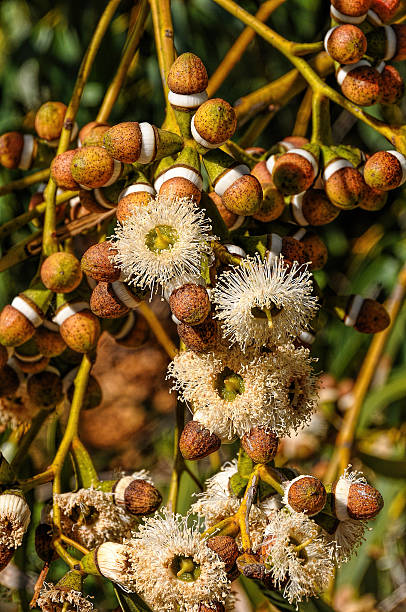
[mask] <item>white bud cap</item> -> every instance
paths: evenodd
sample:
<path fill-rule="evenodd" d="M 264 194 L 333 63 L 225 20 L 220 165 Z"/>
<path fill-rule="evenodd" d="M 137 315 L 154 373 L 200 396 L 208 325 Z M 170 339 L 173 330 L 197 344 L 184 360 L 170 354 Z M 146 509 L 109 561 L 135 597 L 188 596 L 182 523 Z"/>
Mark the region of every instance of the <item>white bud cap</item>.
<path fill-rule="evenodd" d="M 342 87 L 343 82 L 350 72 L 360 67 L 365 66 L 371 67 L 370 61 L 369 63 L 368 61 L 363 59 L 358 62 L 354 64 L 352 64 L 341 66 L 336 75 L 336 79 L 338 84 Z"/>
<path fill-rule="evenodd" d="M 111 542 L 105 542 L 98 547 L 96 553 L 96 564 L 101 574 L 105 577 L 116 583 L 120 583 L 124 577 L 124 571 L 127 563 L 126 546 L 122 544 Z"/>
<path fill-rule="evenodd" d="M 198 93 L 192 94 L 178 94 L 170 90 L 168 94 L 168 100 L 171 105 L 176 106 L 182 108 L 198 108 L 202 104 L 208 99 L 208 95 L 206 91 Z"/>
<path fill-rule="evenodd" d="M 0 541 L 3 545 L 16 548 L 21 545 L 23 537 L 29 525 L 31 516 L 31 512 L 29 507 L 23 496 L 17 493 L 7 493 L 0 494 Z"/>
<path fill-rule="evenodd" d="M 390 150 L 386 152 L 394 156 L 398 161 L 401 167 L 402 171 L 402 178 L 400 183 L 398 186 L 402 185 L 406 180 L 406 157 L 401 153 L 396 150 Z"/>

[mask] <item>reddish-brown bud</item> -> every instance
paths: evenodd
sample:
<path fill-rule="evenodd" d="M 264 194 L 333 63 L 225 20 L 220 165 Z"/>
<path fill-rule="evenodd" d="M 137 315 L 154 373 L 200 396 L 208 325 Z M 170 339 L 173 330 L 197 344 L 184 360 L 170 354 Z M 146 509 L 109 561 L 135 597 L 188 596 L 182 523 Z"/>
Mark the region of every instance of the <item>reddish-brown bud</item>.
<path fill-rule="evenodd" d="M 201 201 L 201 192 L 197 186 L 191 181 L 183 177 L 175 177 L 170 179 L 169 179 L 163 183 L 159 190 L 159 195 L 171 199 L 178 197 L 180 198 L 187 197 L 191 199 L 197 204 Z"/>
<path fill-rule="evenodd" d="M 352 102 L 360 106 L 369 106 L 374 104 L 380 99 L 381 87 L 381 75 L 374 67 L 361 63 L 362 65 L 354 64 L 350 71 L 346 72 L 341 67 L 337 73 L 338 82 L 341 86 L 342 93 Z"/>
<path fill-rule="evenodd" d="M 67 107 L 61 102 L 57 102 L 50 101 L 43 104 L 36 113 L 35 120 L 35 129 L 39 137 L 48 141 L 52 141 L 59 138 L 62 130 Z"/>
<path fill-rule="evenodd" d="M 402 77 L 396 68 L 387 64 L 381 73 L 381 89 L 380 102 L 384 104 L 397 104 L 404 95 L 405 87 L 404 82 Z"/>
<path fill-rule="evenodd" d="M 118 164 L 109 154 L 104 147 L 93 146 L 91 147 L 83 147 L 77 150 L 72 158 L 71 169 L 72 176 L 77 183 L 89 189 L 100 188 L 107 185 L 114 177 L 116 170 L 116 164 Z M 119 173 L 117 173 L 117 178 L 119 178 Z"/>
<path fill-rule="evenodd" d="M 81 262 L 82 271 L 87 275 L 97 281 L 113 282 L 119 279 L 120 275 L 120 270 L 110 261 L 116 252 L 114 248 L 110 242 L 106 241 L 90 246 L 82 257 Z"/>
<path fill-rule="evenodd" d="M 74 178 L 71 171 L 71 167 L 72 161 L 78 149 L 73 149 L 61 153 L 54 158 L 51 164 L 51 175 L 59 188 L 67 190 L 75 190 L 79 189 L 79 185 Z"/>
<path fill-rule="evenodd" d="M 196 421 L 190 421 L 185 426 L 182 432 L 179 442 L 179 448 L 184 458 L 188 460 L 197 460 L 205 457 L 218 450 L 221 445 L 221 440 L 215 433 L 211 434 L 209 430 Z"/>
<path fill-rule="evenodd" d="M 357 206 L 364 196 L 364 190 L 365 184 L 362 176 L 356 168 L 349 166 L 343 166 L 332 174 L 324 181 L 325 191 L 332 204 L 341 209 L 350 209 Z M 326 167 L 325 173 L 329 171 L 329 166 Z"/>
<path fill-rule="evenodd" d="M 310 516 L 318 514 L 325 506 L 327 498 L 326 490 L 322 482 L 317 477 L 307 476 L 299 476 L 286 485 L 285 498 L 288 506 L 295 512 L 302 512 Z"/>
<path fill-rule="evenodd" d="M 310 152 L 303 150 L 303 155 L 296 152 L 287 152 L 276 159 L 273 169 L 272 179 L 275 186 L 283 195 L 292 195 L 300 193 L 309 189 L 315 179 L 318 172 L 318 168 L 317 161 Z"/>
<path fill-rule="evenodd" d="M 371 5 L 372 0 L 331 0 L 331 4 L 341 13 L 348 16 L 355 17 L 362 16 L 366 14 L 369 9 Z"/>
<path fill-rule="evenodd" d="M 232 569 L 236 561 L 239 554 L 239 550 L 234 538 L 227 536 L 220 536 L 214 536 L 210 538 L 206 542 L 206 546 L 216 553 L 219 557 L 225 564 L 225 571 L 228 572 Z"/>
<path fill-rule="evenodd" d="M 366 162 L 364 170 L 364 177 L 365 181 L 370 187 L 384 191 L 395 189 L 403 183 L 406 177 L 406 160 L 403 155 L 395 151 L 380 151 L 371 156 Z"/>
<path fill-rule="evenodd" d="M 116 125 L 112 127 L 104 134 L 103 143 L 104 147 L 113 158 L 126 163 L 132 163 L 138 160 L 141 152 L 142 142 L 142 134 L 138 122 L 132 122 L 128 121 Z"/>
<path fill-rule="evenodd" d="M 53 539 L 53 533 L 52 528 L 49 524 L 45 523 L 41 523 L 36 527 L 35 534 L 35 549 L 38 556 L 44 563 L 49 563 L 54 560 L 58 559 L 58 555 L 52 545 Z"/>
<path fill-rule="evenodd" d="M 37 346 L 40 353 L 46 357 L 55 357 L 61 354 L 66 348 L 66 344 L 58 331 L 53 331 L 42 326 L 37 329 L 34 337 Z"/>
<path fill-rule="evenodd" d="M 24 146 L 24 139 L 23 134 L 16 132 L 8 132 L 0 135 L 0 163 L 5 167 L 11 169 L 18 168 L 21 158 L 22 151 Z"/>
<path fill-rule="evenodd" d="M 19 346 L 29 340 L 35 334 L 35 326 L 18 310 L 10 305 L 6 305 L 1 312 L 0 317 L 0 343 L 6 346 L 10 346 L 14 347 Z"/>
<path fill-rule="evenodd" d="M 158 509 L 162 502 L 162 497 L 159 491 L 151 484 L 147 481 L 142 479 L 133 479 L 124 490 L 124 505 L 126 510 L 131 514 L 137 516 L 143 516 L 151 514 Z"/>
<path fill-rule="evenodd" d="M 390 323 L 390 318 L 384 306 L 375 300 L 366 298 L 363 302 L 355 323 L 354 328 L 358 331 L 364 333 L 376 333 L 384 330 Z"/>
<path fill-rule="evenodd" d="M 103 139 L 105 132 L 111 127 L 106 123 L 101 123 L 94 121 L 83 126 L 79 132 L 78 139 L 78 143 L 82 146 L 103 146 Z"/>
<path fill-rule="evenodd" d="M 56 373 L 48 371 L 42 371 L 42 372 L 34 374 L 27 379 L 27 392 L 30 399 L 35 405 L 39 407 L 50 408 L 55 406 L 62 400 L 63 393 L 61 377 Z"/>
<path fill-rule="evenodd" d="M 241 442 L 243 448 L 249 457 L 256 463 L 267 463 L 273 459 L 277 453 L 279 440 L 276 434 L 271 430 L 260 427 L 255 427 L 242 437 Z"/>
<path fill-rule="evenodd" d="M 198 352 L 203 352 L 208 351 L 214 348 L 218 341 L 218 325 L 216 320 L 215 320 L 209 315 L 204 322 L 198 325 L 190 325 L 182 323 L 177 326 L 178 335 L 188 349 Z"/>
<path fill-rule="evenodd" d="M 41 279 L 45 287 L 56 293 L 67 293 L 71 292 L 78 287 L 82 279 L 82 272 L 79 260 L 72 254 L 68 252 L 57 252 L 47 257 L 44 261 L 41 267 Z"/>
<path fill-rule="evenodd" d="M 367 48 L 367 40 L 362 30 L 354 25 L 348 24 L 344 24 L 329 31 L 325 39 L 325 47 L 330 56 L 336 61 L 341 64 L 353 64 L 359 61 L 365 53 Z"/>
<path fill-rule="evenodd" d="M 233 107 L 227 102 L 220 98 L 213 98 L 203 103 L 198 109 L 193 118 L 193 124 L 192 133 L 196 141 L 205 148 L 205 141 L 210 145 L 220 145 L 228 140 L 234 134 L 237 124 L 237 118 Z"/>
<path fill-rule="evenodd" d="M 67 345 L 73 350 L 80 353 L 87 353 L 96 347 L 101 331 L 99 319 L 89 310 L 84 310 L 67 318 L 60 327 L 60 332 Z"/>
<path fill-rule="evenodd" d="M 5 365 L 0 372 L 0 397 L 4 397 L 11 396 L 16 392 L 19 386 L 19 379 L 17 374 L 14 369 L 9 366 L 10 365 Z"/>
<path fill-rule="evenodd" d="M 191 283 L 187 283 L 173 290 L 168 301 L 172 312 L 179 321 L 191 325 L 199 325 L 206 319 L 210 312 L 211 308 L 210 300 L 206 289 L 204 286 Z"/>
<path fill-rule="evenodd" d="M 372 0 L 370 9 L 375 12 L 381 20 L 385 23 L 389 22 L 394 16 L 400 5 L 400 0 Z"/>
<path fill-rule="evenodd" d="M 208 83 L 208 78 L 206 69 L 201 59 L 192 53 L 184 53 L 178 57 L 172 65 L 168 75 L 167 82 L 169 89 L 175 93 L 185 95 L 203 92 L 206 88 Z"/>
<path fill-rule="evenodd" d="M 222 197 L 223 205 L 232 212 L 238 215 L 246 216 L 255 214 L 258 211 L 262 201 L 263 195 L 262 189 L 258 180 L 253 175 L 245 174 L 232 183 L 232 185 L 226 189 Z"/>
<path fill-rule="evenodd" d="M 253 215 L 253 218 L 259 221 L 266 223 L 270 222 L 280 217 L 285 208 L 285 203 L 283 195 L 274 187 L 272 183 L 262 184 L 263 198 L 259 211 Z"/>
<path fill-rule="evenodd" d="M 103 281 L 100 281 L 93 290 L 90 301 L 90 306 L 93 313 L 97 316 L 102 318 L 111 319 L 119 318 L 125 315 L 129 312 L 129 308 L 118 298 L 111 283 Z"/>

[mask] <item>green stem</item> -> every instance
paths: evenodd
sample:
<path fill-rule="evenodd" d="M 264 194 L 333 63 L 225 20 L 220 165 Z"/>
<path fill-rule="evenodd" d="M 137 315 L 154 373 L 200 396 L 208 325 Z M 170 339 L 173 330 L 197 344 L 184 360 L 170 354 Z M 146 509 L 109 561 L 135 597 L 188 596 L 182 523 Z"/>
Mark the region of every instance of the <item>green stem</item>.
<path fill-rule="evenodd" d="M 34 184 L 39 183 L 49 178 L 50 170 L 51 169 L 47 168 L 36 172 L 31 174 L 24 177 L 0 186 L 0 196 L 19 190 L 24 189 Z"/>
<path fill-rule="evenodd" d="M 46 202 L 42 202 L 34 209 L 26 212 L 0 226 L 0 240 L 3 240 L 7 236 L 29 223 L 33 219 L 41 217 L 45 211 L 46 207 Z M 61 204 L 66 202 L 77 195 L 78 191 L 66 191 L 56 197 L 56 204 L 57 208 Z"/>
<path fill-rule="evenodd" d="M 212 0 L 214 1 L 245 24 L 250 26 L 264 39 L 283 54 L 297 69 L 313 89 L 313 91 L 325 96 L 334 102 L 347 110 L 356 117 L 374 129 L 385 137 L 402 152 L 406 154 L 406 127 L 402 126 L 389 126 L 385 123 L 376 119 L 327 85 L 311 67 L 307 61 L 295 55 L 295 47 L 296 43 L 289 41 L 259 21 L 253 16 L 235 3 L 233 0 Z"/>
<path fill-rule="evenodd" d="M 333 143 L 332 137 L 329 105 L 329 99 L 321 95 L 317 92 L 314 92 L 312 98 L 312 142 L 319 144 L 329 145 Z"/>
<path fill-rule="evenodd" d="M 106 122 L 117 99 L 126 77 L 142 35 L 144 31 L 145 25 L 149 10 L 148 4 L 148 0 L 141 0 L 138 9 L 138 13 L 135 25 L 130 33 L 116 73 L 107 90 L 95 121 L 102 122 Z"/>
<path fill-rule="evenodd" d="M 176 421 L 174 433 L 174 463 L 172 471 L 167 505 L 172 512 L 176 512 L 178 497 L 180 477 L 185 468 L 184 460 L 179 449 L 179 440 L 184 427 L 184 405 L 178 400 L 176 407 Z"/>
<path fill-rule="evenodd" d="M 31 425 L 29 429 L 24 435 L 20 443 L 16 454 L 11 463 L 11 467 L 16 471 L 20 465 L 21 461 L 25 458 L 30 447 L 32 443 L 42 427 L 45 421 L 53 410 L 53 408 L 49 409 L 44 409 L 39 411 L 32 421 Z"/>
<path fill-rule="evenodd" d="M 101 43 L 107 29 L 121 0 L 110 0 L 99 21 L 82 62 L 74 88 L 70 102 L 65 115 L 64 125 L 61 134 L 56 154 L 64 153 L 68 148 L 70 143 L 71 134 L 85 85 L 88 79 L 92 66 Z M 44 224 L 43 255 L 48 256 L 58 250 L 58 240 L 55 233 L 56 225 L 56 216 L 55 199 L 57 186 L 51 177 L 46 190 L 46 206 Z"/>
<path fill-rule="evenodd" d="M 87 387 L 90 371 L 92 366 L 92 362 L 88 354 L 84 354 L 77 374 L 74 382 L 75 388 L 66 429 L 62 440 L 54 459 L 52 463 L 52 466 L 56 474 L 60 472 L 73 439 L 77 436 L 80 413 Z"/>
<path fill-rule="evenodd" d="M 72 441 L 71 448 L 80 477 L 84 488 L 96 488 L 99 484 L 98 475 L 90 456 L 83 444 L 77 436 L 75 436 Z"/>

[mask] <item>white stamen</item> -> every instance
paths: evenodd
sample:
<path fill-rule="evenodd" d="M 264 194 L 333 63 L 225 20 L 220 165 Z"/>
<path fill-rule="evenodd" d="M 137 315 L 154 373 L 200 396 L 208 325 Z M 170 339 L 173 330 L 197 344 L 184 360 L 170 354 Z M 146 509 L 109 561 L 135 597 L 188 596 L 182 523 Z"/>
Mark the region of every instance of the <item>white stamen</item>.
<path fill-rule="evenodd" d="M 97 188 L 95 189 L 94 190 L 94 196 L 97 202 L 104 208 L 108 209 L 112 209 L 116 207 L 116 204 L 113 203 L 108 200 L 104 195 L 101 189 Z"/>
<path fill-rule="evenodd" d="M 296 232 L 292 237 L 297 240 L 300 241 L 301 241 L 306 234 L 307 232 L 307 230 L 303 228 L 302 228 Z"/>
<path fill-rule="evenodd" d="M 230 254 L 240 256 L 244 258 L 247 256 L 246 252 L 240 247 L 236 245 L 232 244 L 224 244 L 225 247 Z"/>
<path fill-rule="evenodd" d="M 230 232 L 233 231 L 237 230 L 242 225 L 246 218 L 245 216 L 239 215 L 233 225 L 229 228 L 228 228 Z"/>
<path fill-rule="evenodd" d="M 369 9 L 367 15 L 368 20 L 372 25 L 377 26 L 383 26 L 384 24 L 383 22 L 376 12 L 371 9 Z"/>
<path fill-rule="evenodd" d="M 306 344 L 311 345 L 313 344 L 316 338 L 315 339 L 315 335 L 307 331 L 304 331 L 300 333 L 299 338 L 302 342 Z"/>
<path fill-rule="evenodd" d="M 274 166 L 276 161 L 276 155 L 271 155 L 266 161 L 266 166 L 268 171 L 272 176 Z M 286 149 L 288 150 L 293 148 L 294 147 L 290 147 Z"/>
<path fill-rule="evenodd" d="M 56 332 L 60 331 L 59 330 L 59 326 L 54 323 L 46 319 L 44 319 L 42 323 L 42 326 L 49 330 Z"/>
<path fill-rule="evenodd" d="M 292 149 L 285 154 L 286 155 L 295 154 L 300 156 L 307 160 L 312 166 L 314 173 L 314 175 L 317 175 L 319 169 L 318 164 L 313 154 L 305 149 L 298 148 L 296 149 Z"/>

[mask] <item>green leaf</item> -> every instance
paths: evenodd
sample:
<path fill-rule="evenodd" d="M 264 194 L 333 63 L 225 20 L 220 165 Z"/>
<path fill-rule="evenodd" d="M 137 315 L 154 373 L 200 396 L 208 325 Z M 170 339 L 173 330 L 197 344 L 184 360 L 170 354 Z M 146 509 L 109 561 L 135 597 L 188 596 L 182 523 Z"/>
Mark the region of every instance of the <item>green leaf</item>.
<path fill-rule="evenodd" d="M 280 610 L 285 610 L 299 612 L 333 612 L 332 608 L 320 598 L 312 598 L 308 601 L 298 604 L 298 608 L 295 604 L 290 604 L 282 595 L 279 591 L 275 591 L 264 588 L 263 593 L 270 602 Z"/>
<path fill-rule="evenodd" d="M 114 591 L 122 611 L 125 612 L 153 612 L 136 593 L 127 593 L 125 592 L 117 586 L 115 586 Z"/>
<path fill-rule="evenodd" d="M 401 460 L 385 459 L 372 455 L 363 452 L 359 452 L 358 455 L 362 462 L 379 474 L 391 478 L 402 479 L 406 479 L 406 459 Z"/>

